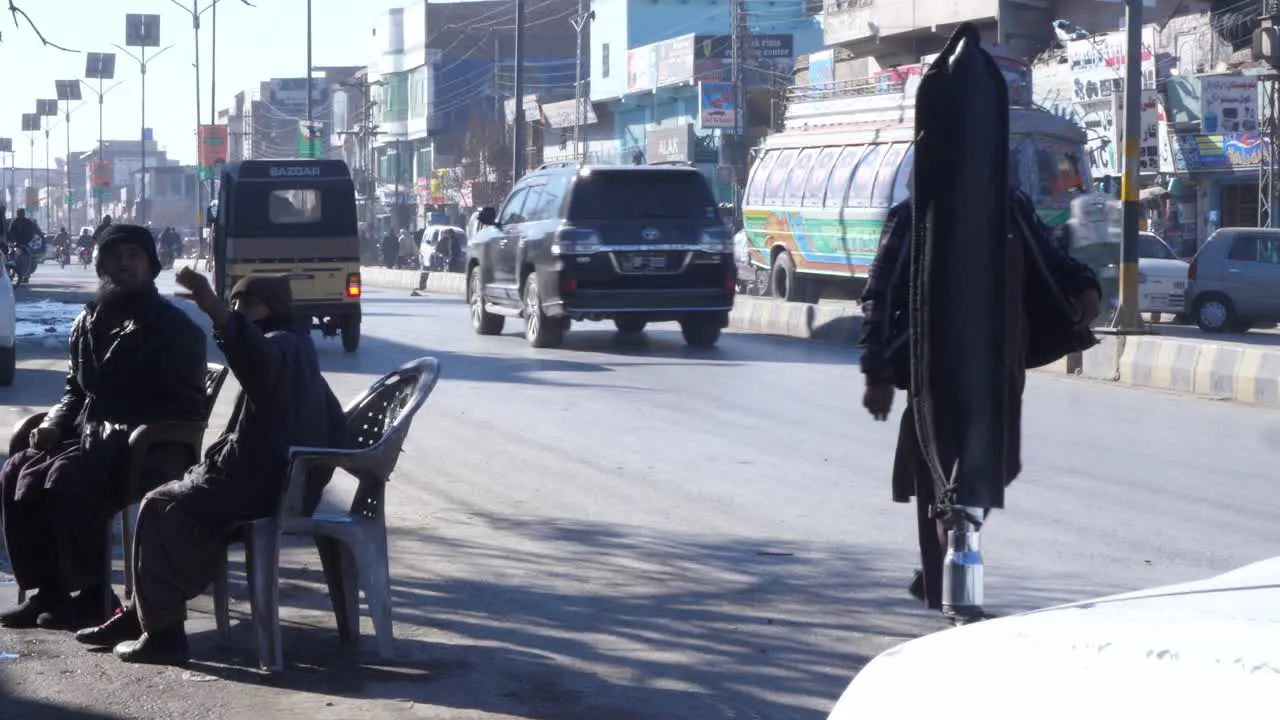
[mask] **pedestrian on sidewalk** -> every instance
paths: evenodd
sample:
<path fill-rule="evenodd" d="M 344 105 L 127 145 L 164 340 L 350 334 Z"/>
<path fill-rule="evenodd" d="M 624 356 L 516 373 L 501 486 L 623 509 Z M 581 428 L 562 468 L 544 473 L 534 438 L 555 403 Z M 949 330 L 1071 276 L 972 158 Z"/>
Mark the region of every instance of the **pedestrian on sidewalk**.
<path fill-rule="evenodd" d="M 133 554 L 137 584 L 131 605 L 103 624 L 77 632 L 76 639 L 86 645 L 111 648 L 125 662 L 173 665 L 185 663 L 190 656 L 185 630 L 186 602 L 207 589 L 224 560 L 228 536 L 237 525 L 275 515 L 288 470 L 288 449 L 293 446 L 341 447 L 345 426 L 343 410 L 321 374 L 310 332 L 294 322 L 289 281 L 280 276 L 253 276 L 242 280 L 232 289 L 230 306 L 215 293 L 204 276 L 186 267 L 177 274 L 177 282 L 213 323 L 214 338 L 241 387 L 228 428 L 207 450 L 201 463 L 189 469 L 184 477 L 147 493 L 139 511 Z M 317 472 L 310 480 L 305 505 L 312 510 L 332 472 Z"/>
<path fill-rule="evenodd" d="M 860 347 L 862 351 L 861 368 L 865 377 L 864 406 L 876 421 L 888 421 L 896 389 L 907 391 L 906 405 L 901 417 L 892 478 L 893 502 L 916 502 L 919 546 L 922 566 L 909 585 L 910 594 L 932 609 L 941 609 L 942 570 L 947 538 L 942 519 L 933 517 L 938 494 L 918 437 L 911 392 L 910 304 L 912 204 L 909 198 L 891 209 L 884 224 L 881 241 L 861 300 L 864 318 Z M 1019 325 L 1008 329 L 1010 336 L 1022 339 L 1024 364 L 1010 369 L 1008 380 L 1015 418 L 1019 418 L 1026 368 L 1048 364 L 1071 352 L 1086 349 L 1096 341 L 1087 328 L 1100 312 L 1100 287 L 1091 269 L 1067 255 L 1040 219 L 1030 198 L 1019 189 L 1011 189 L 1009 205 L 1013 235 L 1020 243 L 1025 261 L 1026 301 Z M 1032 301 L 1033 293 L 1042 297 L 1049 285 L 1073 302 L 1074 316 L 1065 322 L 1043 310 L 1043 305 Z M 1012 482 L 1020 471 L 1019 434 L 1015 426 L 1008 449 L 1010 473 L 1004 484 Z M 1056 348 L 1052 353 L 1030 357 L 1029 346 Z M 944 472 L 950 473 L 955 458 L 942 458 Z"/>
<path fill-rule="evenodd" d="M 101 283 L 96 298 L 85 306 L 72 327 L 64 395 L 29 437 L 30 448 L 11 456 L 0 471 L 0 511 L 14 576 L 20 589 L 30 593 L 25 601 L 0 613 L 0 627 L 76 629 L 106 620 L 108 598 L 119 607 L 108 583 L 108 523 L 120 509 L 140 499 L 128 489 L 129 437 L 136 427 L 169 421 L 203 422 L 206 418 L 206 342 L 203 332 L 184 312 L 160 296 L 154 283 L 160 265 L 150 231 L 135 225 L 115 225 L 104 231 L 97 268 Z M 155 449 L 142 470 L 144 491 L 180 475 L 192 461 L 184 447 L 167 445 Z"/>

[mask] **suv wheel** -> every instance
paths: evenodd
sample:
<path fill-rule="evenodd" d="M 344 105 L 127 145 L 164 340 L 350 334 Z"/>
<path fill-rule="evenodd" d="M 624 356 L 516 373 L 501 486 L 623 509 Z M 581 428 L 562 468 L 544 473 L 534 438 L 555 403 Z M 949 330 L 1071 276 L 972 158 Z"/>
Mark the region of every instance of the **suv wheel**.
<path fill-rule="evenodd" d="M 614 323 L 618 332 L 625 334 L 634 334 L 643 332 L 647 324 L 645 320 L 629 315 L 622 315 L 614 318 Z"/>
<path fill-rule="evenodd" d="M 535 271 L 526 278 L 523 291 L 526 340 L 535 348 L 553 348 L 559 346 L 563 340 L 567 322 L 565 319 L 548 317 L 543 310 L 537 284 L 537 275 Z"/>
<path fill-rule="evenodd" d="M 490 313 L 484 308 L 485 302 L 483 293 L 482 274 L 479 265 L 472 268 L 470 280 L 468 287 L 468 297 L 472 328 L 479 335 L 496 335 L 501 333 L 504 327 L 505 320 L 503 316 Z"/>
<path fill-rule="evenodd" d="M 1214 293 L 1200 297 L 1195 302 L 1193 313 L 1196 323 L 1201 330 L 1207 333 L 1223 333 L 1238 326 L 1239 320 L 1236 316 L 1233 304 L 1226 296 Z"/>
<path fill-rule="evenodd" d="M 682 319 L 680 323 L 682 334 L 687 345 L 694 348 L 710 348 L 716 345 L 721 334 L 721 326 L 718 317 L 709 314 L 705 316 L 696 316 Z"/>

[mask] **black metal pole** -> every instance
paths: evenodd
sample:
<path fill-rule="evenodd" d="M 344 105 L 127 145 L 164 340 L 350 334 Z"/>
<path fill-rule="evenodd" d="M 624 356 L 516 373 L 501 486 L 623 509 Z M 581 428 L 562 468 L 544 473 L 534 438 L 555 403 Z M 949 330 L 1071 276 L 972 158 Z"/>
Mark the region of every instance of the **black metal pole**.
<path fill-rule="evenodd" d="M 524 172 L 526 150 L 525 141 L 526 121 L 523 102 L 524 90 L 523 65 L 524 55 L 524 0 L 516 0 L 515 24 L 514 63 L 514 114 L 512 182 L 518 181 Z"/>

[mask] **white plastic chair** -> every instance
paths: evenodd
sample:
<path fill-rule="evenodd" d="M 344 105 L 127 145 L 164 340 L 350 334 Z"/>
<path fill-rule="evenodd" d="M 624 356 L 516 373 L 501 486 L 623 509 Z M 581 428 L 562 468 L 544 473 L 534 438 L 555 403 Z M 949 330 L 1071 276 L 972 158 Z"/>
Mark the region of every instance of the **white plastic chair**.
<path fill-rule="evenodd" d="M 282 535 L 312 536 L 318 549 L 341 640 L 355 644 L 359 638 L 359 590 L 363 590 L 374 626 L 379 653 L 384 658 L 391 657 L 393 638 L 384 489 L 397 462 L 413 418 L 434 389 L 440 375 L 440 362 L 434 358 L 419 358 L 380 379 L 345 411 L 348 449 L 291 447 L 288 476 L 277 516 L 244 525 L 245 567 L 260 668 L 273 673 L 284 668 L 279 617 L 279 549 Z M 358 485 L 351 507 L 346 513 L 306 515 L 305 508 L 309 472 L 329 468 L 343 469 L 357 479 Z M 225 563 L 215 577 L 214 593 L 217 627 L 224 636 L 229 633 L 229 607 Z"/>

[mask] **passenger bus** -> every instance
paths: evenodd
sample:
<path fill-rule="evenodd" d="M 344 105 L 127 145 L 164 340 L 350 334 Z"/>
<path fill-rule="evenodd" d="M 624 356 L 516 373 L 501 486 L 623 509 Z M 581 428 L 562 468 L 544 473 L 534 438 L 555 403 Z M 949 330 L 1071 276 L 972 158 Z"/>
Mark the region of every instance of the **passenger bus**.
<path fill-rule="evenodd" d="M 890 207 L 909 196 L 913 151 L 914 91 L 918 78 L 902 83 L 865 82 L 792 88 L 783 132 L 768 137 L 758 149 L 743 198 L 743 220 L 751 266 L 767 273 L 771 295 L 792 301 L 815 302 L 822 296 L 858 296 L 879 244 L 883 223 Z M 1073 191 L 1089 184 L 1085 133 L 1077 124 L 1035 107 L 1010 108 L 1010 174 L 1034 200 L 1042 217 L 1051 227 L 1068 221 Z"/>

